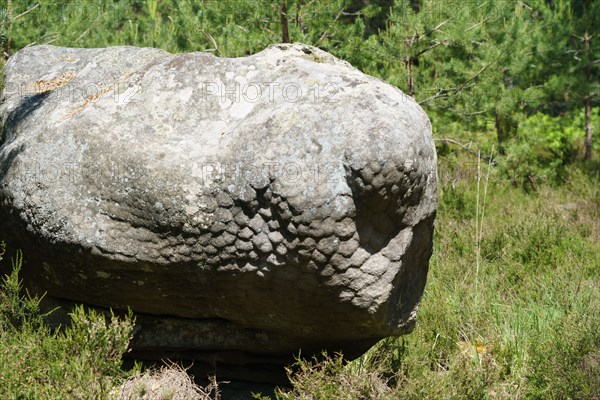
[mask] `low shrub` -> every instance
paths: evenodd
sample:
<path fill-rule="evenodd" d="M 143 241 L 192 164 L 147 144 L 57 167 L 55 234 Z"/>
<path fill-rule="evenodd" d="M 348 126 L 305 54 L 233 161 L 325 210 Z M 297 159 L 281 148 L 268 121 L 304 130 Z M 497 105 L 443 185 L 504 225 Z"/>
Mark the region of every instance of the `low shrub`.
<path fill-rule="evenodd" d="M 86 310 L 80 306 L 75 308 L 71 315 L 71 325 L 58 330 L 51 330 L 45 323 L 39 309 L 40 299 L 23 292 L 22 281 L 18 278 L 22 263 L 22 255 L 18 252 L 12 263 L 12 273 L 3 277 L 0 287 L 0 376 L 0 399 L 108 399 L 112 390 L 123 382 L 129 374 L 121 369 L 121 357 L 127 350 L 133 331 L 133 319 L 131 313 L 121 320 L 113 315 L 108 320 L 102 315 L 92 310 Z"/>
<path fill-rule="evenodd" d="M 392 390 L 388 385 L 386 379 L 382 377 L 378 371 L 367 368 L 357 368 L 346 364 L 341 354 L 330 356 L 323 354 L 321 359 L 306 360 L 299 358 L 294 366 L 288 370 L 288 375 L 293 386 L 291 390 L 278 389 L 276 393 L 276 400 L 292 400 L 296 399 L 311 400 L 351 400 L 374 399 L 382 400 L 389 399 L 394 399 Z M 257 399 L 268 400 L 268 397 L 256 396 Z"/>

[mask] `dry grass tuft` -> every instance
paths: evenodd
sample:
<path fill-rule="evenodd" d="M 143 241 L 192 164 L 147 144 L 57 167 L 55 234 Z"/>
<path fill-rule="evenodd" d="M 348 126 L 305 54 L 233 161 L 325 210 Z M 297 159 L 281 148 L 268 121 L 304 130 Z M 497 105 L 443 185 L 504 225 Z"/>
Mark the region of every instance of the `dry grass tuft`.
<path fill-rule="evenodd" d="M 186 369 L 174 363 L 163 367 L 158 370 L 149 370 L 139 375 L 134 376 L 130 378 L 121 386 L 117 399 L 120 400 L 221 400 L 221 395 L 216 377 L 210 377 L 210 383 L 204 388 L 195 384 Z"/>

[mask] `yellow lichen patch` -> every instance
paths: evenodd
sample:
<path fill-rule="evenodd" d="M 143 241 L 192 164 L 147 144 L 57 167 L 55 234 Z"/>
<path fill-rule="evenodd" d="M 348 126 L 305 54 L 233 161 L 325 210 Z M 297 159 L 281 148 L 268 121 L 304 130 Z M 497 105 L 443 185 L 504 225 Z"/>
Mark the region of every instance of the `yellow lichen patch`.
<path fill-rule="evenodd" d="M 76 114 L 80 112 L 91 103 L 96 101 L 97 100 L 103 95 L 114 89 L 116 83 L 105 88 L 94 94 L 89 96 L 84 100 L 82 104 L 75 108 L 68 114 L 66 118 L 70 118 L 74 116 Z"/>
<path fill-rule="evenodd" d="M 49 80 L 39 80 L 32 83 L 26 86 L 26 90 L 33 93 L 38 94 L 45 93 L 63 86 L 71 81 L 76 77 L 76 73 L 72 71 L 67 71 L 57 78 Z"/>
<path fill-rule="evenodd" d="M 86 98 L 82 106 L 83 107 L 87 106 L 90 103 L 95 101 L 100 98 L 100 97 L 113 89 L 115 85 L 113 84 Z"/>

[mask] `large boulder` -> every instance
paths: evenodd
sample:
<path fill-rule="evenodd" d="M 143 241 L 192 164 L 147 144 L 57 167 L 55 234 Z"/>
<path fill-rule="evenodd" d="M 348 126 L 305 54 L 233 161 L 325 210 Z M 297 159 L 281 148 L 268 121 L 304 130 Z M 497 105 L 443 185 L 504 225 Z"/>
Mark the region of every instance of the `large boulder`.
<path fill-rule="evenodd" d="M 294 354 L 300 349 L 340 349 L 356 355 L 381 338 L 411 332 L 426 279 L 437 203 L 436 158 L 429 119 L 416 102 L 399 90 L 312 46 L 282 43 L 246 58 L 219 58 L 207 53 L 171 54 L 158 49 L 127 47 L 92 49 L 33 46 L 19 51 L 7 61 L 0 115 L 4 124 L 0 141 L 0 233 L 26 254 L 25 281 L 31 290 L 56 298 L 116 309 L 132 308 L 141 318 L 133 350 L 161 353 L 182 350 L 199 358 L 206 354 L 233 354 L 236 360 Z"/>

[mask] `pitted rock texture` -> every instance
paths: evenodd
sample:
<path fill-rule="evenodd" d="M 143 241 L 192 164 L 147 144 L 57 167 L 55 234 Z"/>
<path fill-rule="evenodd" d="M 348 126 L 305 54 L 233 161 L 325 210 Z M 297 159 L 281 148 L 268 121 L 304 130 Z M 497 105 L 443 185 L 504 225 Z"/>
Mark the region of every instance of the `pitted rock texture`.
<path fill-rule="evenodd" d="M 223 348 L 263 354 L 296 352 L 300 347 L 351 347 L 357 343 L 373 342 L 385 336 L 405 334 L 412 329 L 427 275 L 437 203 L 436 158 L 429 120 L 418 104 L 397 89 L 312 46 L 283 44 L 271 46 L 256 55 L 236 59 L 219 58 L 207 53 L 171 54 L 157 49 L 126 47 L 91 49 L 32 46 L 17 52 L 5 65 L 6 82 L 0 113 L 4 126 L 0 140 L 0 231 L 26 254 L 27 285 L 57 298 L 122 309 L 128 306 L 140 314 L 178 318 L 178 333 L 189 319 L 190 335 L 151 344 L 147 348 L 218 350 Z M 191 338 L 204 319 L 207 327 L 224 325 L 260 336 L 260 340 L 216 340 Z"/>

